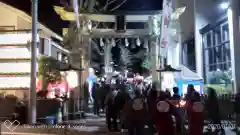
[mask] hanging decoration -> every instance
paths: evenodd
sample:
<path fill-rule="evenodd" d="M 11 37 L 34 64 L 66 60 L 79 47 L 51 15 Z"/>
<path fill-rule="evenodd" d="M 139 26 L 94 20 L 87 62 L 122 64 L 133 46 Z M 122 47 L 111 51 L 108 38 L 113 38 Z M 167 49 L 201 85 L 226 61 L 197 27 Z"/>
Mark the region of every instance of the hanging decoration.
<path fill-rule="evenodd" d="M 125 39 L 125 46 L 128 47 L 129 45 L 128 39 L 126 37 Z"/>
<path fill-rule="evenodd" d="M 116 45 L 115 39 L 113 38 L 112 37 L 111 43 L 114 48 Z"/>
<path fill-rule="evenodd" d="M 136 41 L 136 45 L 139 46 L 141 45 L 141 42 L 139 36 Z"/>
<path fill-rule="evenodd" d="M 132 38 L 131 47 L 133 49 L 137 48 L 136 47 L 136 42 L 135 44 Z"/>
<path fill-rule="evenodd" d="M 89 31 L 91 32 L 92 30 L 92 24 L 91 20 L 88 20 L 87 26 Z"/>
<path fill-rule="evenodd" d="M 148 40 L 148 39 L 144 39 L 144 48 L 148 50 L 148 45 L 149 47 Z"/>
<path fill-rule="evenodd" d="M 160 52 L 163 57 L 167 57 L 167 50 L 170 38 L 170 31 L 169 24 L 170 26 L 171 16 L 173 11 L 172 6 L 172 0 L 163 0 L 163 7 L 162 18 L 161 35 L 160 43 L 161 43 L 159 50 L 160 48 Z"/>
<path fill-rule="evenodd" d="M 76 18 L 76 23 L 78 30 L 80 28 L 80 24 L 79 13 L 79 5 L 78 7 L 79 3 L 78 5 L 78 0 L 74 0 L 72 1 L 72 5 L 74 12 L 74 14 Z"/>
<path fill-rule="evenodd" d="M 101 37 L 100 39 L 100 46 L 103 47 L 104 45 L 103 39 Z"/>

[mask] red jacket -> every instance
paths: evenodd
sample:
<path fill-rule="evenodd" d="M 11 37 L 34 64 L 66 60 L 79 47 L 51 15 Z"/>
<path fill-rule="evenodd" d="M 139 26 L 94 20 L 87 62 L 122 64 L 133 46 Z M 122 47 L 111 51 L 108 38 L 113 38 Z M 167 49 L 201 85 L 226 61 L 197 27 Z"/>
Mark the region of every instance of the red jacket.
<path fill-rule="evenodd" d="M 125 105 L 124 109 L 125 121 L 125 125 L 129 128 L 136 126 L 142 127 L 140 126 L 143 126 L 144 128 L 145 123 L 147 120 L 147 116 L 148 112 L 147 111 L 146 104 L 142 99 L 143 103 L 143 108 L 140 110 L 134 110 L 133 107 L 133 100 L 129 100 Z"/>
<path fill-rule="evenodd" d="M 172 113 L 173 107 L 174 106 L 167 101 L 163 100 L 157 100 L 156 104 L 155 105 L 155 125 L 157 130 L 159 134 L 160 135 L 173 135 L 175 132 L 175 130 L 172 116 L 173 112 Z M 159 109 L 159 103 L 162 102 L 166 102 L 162 106 L 166 106 L 162 108 L 166 108 L 167 107 L 168 109 L 160 111 L 162 109 Z M 167 106 L 166 104 L 168 104 L 168 108 Z"/>
<path fill-rule="evenodd" d="M 199 102 L 187 101 L 187 106 L 186 106 L 188 118 L 189 135 L 203 135 L 204 119 L 204 107 L 203 103 Z M 198 106 L 199 103 L 203 105 Z"/>

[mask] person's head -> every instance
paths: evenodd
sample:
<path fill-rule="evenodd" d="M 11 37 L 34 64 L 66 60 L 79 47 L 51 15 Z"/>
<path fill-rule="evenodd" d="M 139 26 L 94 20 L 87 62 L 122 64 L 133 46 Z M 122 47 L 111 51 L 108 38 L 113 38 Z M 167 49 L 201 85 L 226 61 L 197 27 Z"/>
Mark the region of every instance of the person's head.
<path fill-rule="evenodd" d="M 169 89 L 166 89 L 165 94 L 166 98 L 170 98 L 171 97 L 171 93 Z"/>
<path fill-rule="evenodd" d="M 197 91 L 193 91 L 195 92 L 192 92 L 192 100 L 195 101 L 201 101 L 201 99 L 200 95 Z"/>
<path fill-rule="evenodd" d="M 195 91 L 194 88 L 195 87 L 191 84 L 189 84 L 187 88 L 187 93 L 191 93 L 191 92 Z"/>
<path fill-rule="evenodd" d="M 178 87 L 173 87 L 173 92 L 174 94 L 178 94 L 179 92 L 179 91 Z"/>
<path fill-rule="evenodd" d="M 166 100 L 166 92 L 162 91 L 159 91 L 157 95 L 158 95 L 158 99 L 162 100 Z"/>
<path fill-rule="evenodd" d="M 215 89 L 214 89 L 210 87 L 207 88 L 208 96 L 211 98 L 216 98 L 217 96 Z"/>

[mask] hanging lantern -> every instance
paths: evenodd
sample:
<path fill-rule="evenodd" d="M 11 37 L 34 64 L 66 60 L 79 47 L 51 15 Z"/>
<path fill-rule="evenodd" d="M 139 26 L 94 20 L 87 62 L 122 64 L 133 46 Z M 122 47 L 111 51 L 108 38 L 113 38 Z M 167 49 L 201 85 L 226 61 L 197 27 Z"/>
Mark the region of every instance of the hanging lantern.
<path fill-rule="evenodd" d="M 104 45 L 103 39 L 101 37 L 100 39 L 100 46 L 103 47 Z"/>
<path fill-rule="evenodd" d="M 126 37 L 125 40 L 125 44 L 127 48 L 129 45 L 128 39 Z"/>
<path fill-rule="evenodd" d="M 132 49 L 136 48 L 136 46 L 134 42 L 132 40 L 131 47 Z"/>
<path fill-rule="evenodd" d="M 139 36 L 136 41 L 136 45 L 139 46 L 141 45 L 141 42 Z"/>
<path fill-rule="evenodd" d="M 111 43 L 114 48 L 116 46 L 116 42 L 115 42 L 114 38 L 112 38 Z"/>
<path fill-rule="evenodd" d="M 148 49 L 148 39 L 145 39 L 144 42 L 144 48 L 147 49 Z"/>

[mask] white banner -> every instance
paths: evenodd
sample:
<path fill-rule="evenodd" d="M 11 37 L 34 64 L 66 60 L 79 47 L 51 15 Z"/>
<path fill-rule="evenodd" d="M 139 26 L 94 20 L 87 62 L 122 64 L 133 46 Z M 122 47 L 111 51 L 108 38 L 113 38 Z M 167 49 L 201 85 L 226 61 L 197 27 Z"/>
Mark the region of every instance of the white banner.
<path fill-rule="evenodd" d="M 173 11 L 172 6 L 172 0 L 163 0 L 163 6 L 162 19 L 161 28 L 161 32 L 160 47 L 161 45 L 160 50 L 161 56 L 166 57 L 167 57 L 167 50 L 170 40 L 170 30 L 169 26 L 170 28 L 171 15 Z"/>
<path fill-rule="evenodd" d="M 72 0 L 72 6 L 74 10 L 74 14 L 76 18 L 76 22 L 77 28 L 80 28 L 79 15 L 79 9 L 78 0 Z"/>
<path fill-rule="evenodd" d="M 24 33 L 20 34 L 1 34 L 0 37 L 0 44 L 5 45 L 12 45 L 16 44 L 17 45 L 22 44 L 26 44 L 31 42 L 32 38 L 32 34 L 30 33 Z M 39 36 L 37 36 L 37 43 L 39 40 Z"/>

